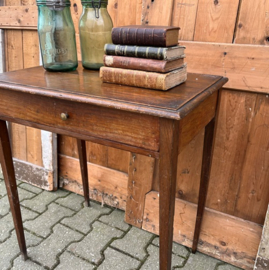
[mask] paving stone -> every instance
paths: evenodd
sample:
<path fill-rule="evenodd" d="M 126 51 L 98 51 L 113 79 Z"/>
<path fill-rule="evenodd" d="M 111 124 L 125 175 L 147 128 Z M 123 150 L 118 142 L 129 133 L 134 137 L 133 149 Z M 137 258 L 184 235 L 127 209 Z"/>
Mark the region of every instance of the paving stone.
<path fill-rule="evenodd" d="M 216 266 L 220 261 L 211 257 L 205 255 L 198 252 L 195 254 L 193 254 L 191 253 L 185 265 L 182 269 L 187 270 L 214 270 Z"/>
<path fill-rule="evenodd" d="M 12 215 L 10 211 L 8 214 L 0 219 L 0 242 L 9 237 L 10 233 L 14 228 L 14 225 Z M 22 220 L 24 221 L 28 219 L 32 219 L 36 217 L 37 217 L 38 214 L 22 207 L 21 206 Z"/>
<path fill-rule="evenodd" d="M 149 245 L 147 249 L 149 256 L 144 264 L 142 265 L 141 270 L 159 270 L 159 248 L 153 245 Z M 177 267 L 182 267 L 185 261 L 186 260 L 174 254 L 172 254 L 172 267 L 179 266 Z M 206 270 L 214 270 L 210 268 Z"/>
<path fill-rule="evenodd" d="M 172 252 L 175 254 L 186 258 L 190 253 L 190 251 L 185 247 L 184 246 L 173 242 L 172 248 Z M 152 244 L 153 244 L 159 247 L 159 237 L 157 237 L 153 240 Z"/>
<path fill-rule="evenodd" d="M 97 221 L 92 224 L 93 230 L 80 242 L 71 244 L 68 248 L 68 250 L 76 255 L 96 264 L 98 264 L 102 257 L 101 252 L 111 240 L 113 238 L 122 236 L 123 232 L 115 228 L 109 226 L 100 222 Z"/>
<path fill-rule="evenodd" d="M 1 198 L 0 199 L 0 217 L 5 215 L 8 214 L 10 207 L 9 208 L 9 203 L 7 195 Z"/>
<path fill-rule="evenodd" d="M 30 200 L 26 200 L 22 201 L 22 205 L 40 213 L 44 212 L 47 208 L 48 205 L 53 201 L 60 197 L 63 197 L 67 195 L 68 193 L 68 192 L 61 190 L 57 190 L 57 192 L 52 192 L 44 191 L 32 199 Z"/>
<path fill-rule="evenodd" d="M 150 233 L 142 230 L 135 227 L 132 227 L 130 231 L 123 237 L 123 239 L 116 240 L 110 245 L 124 251 L 125 252 L 137 258 L 142 259 L 147 255 L 145 249 L 151 238 L 152 238 L 153 234 Z M 129 244 L 132 243 L 132 245 Z"/>
<path fill-rule="evenodd" d="M 20 188 L 22 188 L 29 191 L 34 193 L 37 194 L 41 193 L 43 190 L 41 188 L 28 184 L 23 182 L 23 183 L 20 184 Z"/>
<path fill-rule="evenodd" d="M 71 209 L 75 211 L 77 211 L 83 208 L 84 197 L 80 195 L 74 193 L 70 193 L 67 197 L 64 198 L 60 198 L 55 201 L 56 203 L 61 204 L 61 205 Z"/>
<path fill-rule="evenodd" d="M 141 262 L 129 256 L 119 252 L 111 248 L 107 248 L 104 253 L 105 259 L 103 263 L 98 267 L 98 270 L 112 270 L 110 269 L 117 270 L 130 270 L 137 269 Z"/>
<path fill-rule="evenodd" d="M 32 198 L 36 196 L 36 194 L 23 189 L 19 187 L 18 188 L 18 193 L 20 202 L 24 201 L 22 200 L 27 200 Z"/>
<path fill-rule="evenodd" d="M 13 268 L 12 266 L 11 270 L 45 270 L 45 268 L 37 264 L 29 259 L 26 261 L 22 260 L 21 256 L 19 256 L 19 257 L 15 259 L 13 263 Z"/>
<path fill-rule="evenodd" d="M 224 264 L 226 265 L 221 265 L 217 267 L 217 270 L 240 270 L 242 269 L 229 264 Z"/>
<path fill-rule="evenodd" d="M 130 226 L 126 223 L 124 221 L 125 212 L 124 212 L 120 210 L 116 209 L 111 214 L 107 215 L 105 215 L 99 218 L 99 220 L 111 226 L 125 231 L 129 229 Z"/>
<path fill-rule="evenodd" d="M 60 264 L 53 270 L 69 270 L 67 269 L 74 270 L 90 270 L 94 269 L 94 266 L 84 260 L 80 258 L 75 256 L 69 252 L 67 251 L 65 251 L 60 257 Z"/>
<path fill-rule="evenodd" d="M 91 230 L 91 228 L 90 224 L 97 219 L 98 216 L 102 214 L 109 213 L 110 209 L 108 208 L 102 207 L 98 204 L 91 202 L 91 207 L 86 207 L 79 211 L 75 216 L 70 218 L 66 218 L 61 221 L 61 223 L 66 225 L 74 229 L 86 234 L 87 233 Z"/>
<path fill-rule="evenodd" d="M 75 213 L 71 210 L 54 203 L 53 203 L 48 206 L 48 210 L 46 211 L 35 219 L 30 221 L 26 221 L 24 224 L 24 227 L 40 236 L 45 237 L 47 237 L 51 232 L 51 228 L 57 223 L 64 217 L 73 215 Z"/>
<path fill-rule="evenodd" d="M 58 223 L 53 229 L 53 233 L 40 244 L 38 246 L 29 248 L 29 253 L 28 251 L 29 256 L 32 260 L 50 268 L 52 268 L 57 262 L 57 256 L 71 243 L 78 240 L 82 239 L 83 235 L 68 228 Z"/>
<path fill-rule="evenodd" d="M 4 196 L 6 193 L 6 189 L 4 181 L 0 179 L 0 198 Z"/>
<path fill-rule="evenodd" d="M 11 237 L 9 238 L 4 242 L 0 244 L 0 255 L 1 253 L 0 268 L 1 270 L 5 270 L 10 268 L 12 259 L 18 256 L 20 252 L 15 231 L 13 231 Z M 31 234 L 27 232 L 25 232 L 26 243 L 28 247 L 32 245 L 37 245 L 41 240 L 40 238 Z M 28 268 L 23 268 L 26 269 Z"/>

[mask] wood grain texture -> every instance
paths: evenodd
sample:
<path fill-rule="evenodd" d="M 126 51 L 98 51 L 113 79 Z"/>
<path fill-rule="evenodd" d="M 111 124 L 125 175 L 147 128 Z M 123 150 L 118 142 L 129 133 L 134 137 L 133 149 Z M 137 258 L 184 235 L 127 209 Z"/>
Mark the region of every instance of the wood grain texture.
<path fill-rule="evenodd" d="M 198 0 L 174 0 L 173 12 L 172 17 L 172 21 L 171 25 L 180 27 L 179 36 L 179 43 L 180 41 L 181 40 L 185 40 L 189 41 L 193 40 L 196 20 L 197 14 Z"/>
<path fill-rule="evenodd" d="M 130 153 L 129 158 L 128 186 L 128 194 L 126 206 L 125 220 L 127 223 L 140 228 L 142 227 L 143 216 L 144 210 L 145 197 L 148 192 L 151 191 L 152 185 L 152 179 L 154 170 L 155 160 L 152 158 L 140 155 L 134 153 Z"/>
<path fill-rule="evenodd" d="M 269 177 L 269 172 L 268 168 L 269 160 L 269 153 L 268 149 L 269 139 L 269 122 L 268 118 L 269 112 L 269 99 L 268 95 L 264 95 L 258 94 L 256 97 L 254 110 L 252 111 L 253 117 L 251 123 L 250 121 L 251 127 L 248 134 L 247 133 L 248 143 L 245 151 L 245 157 L 242 166 L 241 179 L 236 205 L 235 215 L 247 220 L 251 220 L 259 224 L 263 224 L 267 209 L 269 198 L 269 185 L 268 181 Z"/>
<path fill-rule="evenodd" d="M 188 72 L 205 73 L 217 74 L 225 76 L 229 78 L 229 81 L 225 84 L 225 88 L 248 91 L 253 92 L 268 93 L 269 89 L 269 73 L 267 60 L 269 57 L 269 52 L 267 47 L 263 46 L 258 46 L 231 44 L 220 44 L 200 42 L 189 42 L 185 41 L 180 43 L 186 46 L 186 61 L 188 64 Z"/>
<path fill-rule="evenodd" d="M 141 23 L 142 0 L 131 0 L 133 1 L 125 0 L 112 0 L 108 1 L 108 11 L 111 17 L 113 22 L 113 26 L 115 27 L 134 24 L 140 25 Z"/>
<path fill-rule="evenodd" d="M 268 40 L 269 32 L 269 1 L 260 1 L 242 0 L 241 3 L 239 16 L 238 21 L 236 25 L 235 43 L 246 44 L 252 44 L 269 45 L 269 38 Z"/>
<path fill-rule="evenodd" d="M 28 5 L 27 7 L 23 6 L 15 6 L 12 5 L 8 6 L 1 6 L 0 9 L 0 28 L 5 29 L 32 29 L 36 30 L 37 28 L 37 18 L 38 16 L 37 11 L 37 7 L 35 6 L 30 6 Z"/>
<path fill-rule="evenodd" d="M 203 222 L 198 250 L 199 251 L 247 270 L 252 270 L 254 265 L 255 260 L 262 232 L 262 227 L 254 223 L 218 212 L 206 208 Z M 196 205 L 190 203 L 176 198 L 175 211 L 174 234 L 174 241 L 191 248 L 196 214 Z M 152 191 L 146 195 L 145 210 L 144 212 L 143 229 L 158 235 L 159 229 L 159 216 L 158 212 L 159 206 L 159 197 L 157 192 Z"/>
<path fill-rule="evenodd" d="M 233 40 L 234 31 L 239 3 L 239 0 L 229 1 L 231 0 L 199 0 L 196 22 L 194 39 L 195 41 L 218 42 L 223 42 L 231 43 Z"/>
<path fill-rule="evenodd" d="M 264 219 L 268 203 L 268 167 L 268 154 L 266 150 L 268 143 L 268 130 L 267 117 L 269 108 L 268 103 L 268 96 L 260 94 L 242 92 L 226 91 L 222 91 L 216 138 L 216 145 L 213 162 L 212 175 L 209 188 L 208 207 L 255 222 L 259 224 L 263 224 Z"/>
<path fill-rule="evenodd" d="M 101 202 L 111 206 L 119 208 L 124 210 L 126 207 L 127 193 L 128 175 L 124 173 L 114 170 L 106 168 L 88 162 L 88 174 L 89 180 L 90 198 Z M 59 163 L 60 177 L 62 178 L 62 182 L 63 188 L 79 194 L 83 195 L 82 181 L 80 176 L 79 169 L 79 161 L 76 159 L 62 155 L 59 155 Z"/>
<path fill-rule="evenodd" d="M 171 26 L 172 16 L 173 4 L 174 0 L 166 0 L 164 6 L 164 2 L 161 0 L 157 0 L 153 1 L 149 0 L 142 0 L 142 24 L 155 25 Z"/>

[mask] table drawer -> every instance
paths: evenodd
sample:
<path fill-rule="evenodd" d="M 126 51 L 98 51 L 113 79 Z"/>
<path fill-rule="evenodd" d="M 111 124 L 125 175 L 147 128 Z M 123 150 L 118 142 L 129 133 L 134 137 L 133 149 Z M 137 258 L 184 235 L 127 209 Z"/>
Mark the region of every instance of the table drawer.
<path fill-rule="evenodd" d="M 30 123 L 34 123 L 48 127 L 48 131 L 54 129 L 60 134 L 59 130 L 64 130 L 63 134 L 68 135 L 68 131 L 77 134 L 81 134 L 121 143 L 149 150 L 158 151 L 159 147 L 159 121 L 157 117 L 130 112 L 88 104 L 76 102 L 19 92 L 0 89 L 0 116 L 5 117 L 10 119 L 14 119 L 14 122 L 19 122 L 18 119 Z M 61 119 L 61 113 L 66 113 L 70 117 L 65 121 Z"/>

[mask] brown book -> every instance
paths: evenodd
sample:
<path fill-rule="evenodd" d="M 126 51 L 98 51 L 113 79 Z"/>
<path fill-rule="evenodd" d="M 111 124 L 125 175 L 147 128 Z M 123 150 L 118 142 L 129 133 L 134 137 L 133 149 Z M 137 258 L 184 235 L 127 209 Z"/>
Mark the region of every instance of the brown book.
<path fill-rule="evenodd" d="M 167 72 L 180 68 L 184 63 L 184 59 L 185 55 L 181 56 L 182 58 L 170 61 L 163 60 L 147 59 L 131 57 L 117 56 L 108 55 L 104 55 L 104 65 L 108 67 L 113 67 L 117 68 L 130 69 L 147 71 L 164 73 Z"/>
<path fill-rule="evenodd" d="M 175 70 L 167 73 L 160 73 L 143 71 L 126 69 L 115 68 L 109 67 L 100 67 L 100 76 L 103 82 L 105 82 L 133 86 L 152 89 L 161 90 L 167 90 L 182 83 L 186 81 L 187 77 L 187 67 L 185 63 L 181 68 Z"/>
<path fill-rule="evenodd" d="M 131 45 L 145 46 L 164 47 L 174 46 L 178 44 L 179 27 L 163 26 L 159 26 L 137 25 L 131 25 L 127 26 L 116 27 L 112 29 L 112 41 L 114 44 Z"/>

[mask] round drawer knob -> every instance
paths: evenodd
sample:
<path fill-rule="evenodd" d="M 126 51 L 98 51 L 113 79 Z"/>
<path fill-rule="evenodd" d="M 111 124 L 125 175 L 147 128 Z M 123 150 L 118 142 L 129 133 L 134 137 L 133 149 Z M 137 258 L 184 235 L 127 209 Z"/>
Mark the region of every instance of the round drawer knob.
<path fill-rule="evenodd" d="M 66 121 L 69 117 L 70 116 L 66 113 L 61 113 L 61 115 L 60 116 L 62 120 Z"/>

